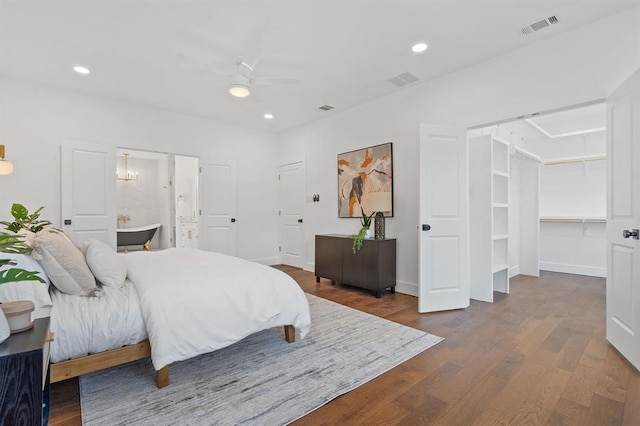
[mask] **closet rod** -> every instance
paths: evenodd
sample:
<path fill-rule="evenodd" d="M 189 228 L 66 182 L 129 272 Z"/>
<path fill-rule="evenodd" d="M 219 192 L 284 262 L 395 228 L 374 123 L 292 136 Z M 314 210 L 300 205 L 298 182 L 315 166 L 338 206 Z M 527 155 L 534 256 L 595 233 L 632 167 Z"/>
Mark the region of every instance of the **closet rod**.
<path fill-rule="evenodd" d="M 542 163 L 543 163 L 542 159 L 538 156 L 517 146 L 515 148 L 515 153 L 537 162 Z"/>
<path fill-rule="evenodd" d="M 589 161 L 605 160 L 607 158 L 606 155 L 594 155 L 592 156 L 575 157 L 562 159 L 545 161 L 542 163 L 545 165 L 555 165 L 560 164 L 577 163 Z"/>

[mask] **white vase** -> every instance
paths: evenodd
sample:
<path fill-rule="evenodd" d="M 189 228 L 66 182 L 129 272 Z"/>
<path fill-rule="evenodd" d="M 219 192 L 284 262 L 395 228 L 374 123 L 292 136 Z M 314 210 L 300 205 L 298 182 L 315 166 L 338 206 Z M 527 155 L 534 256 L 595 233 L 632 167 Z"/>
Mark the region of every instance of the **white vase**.
<path fill-rule="evenodd" d="M 371 231 L 370 229 L 366 229 L 364 237 L 366 239 L 371 239 Z"/>
<path fill-rule="evenodd" d="M 4 342 L 10 335 L 11 333 L 10 326 L 1 308 L 0 311 L 0 343 Z"/>

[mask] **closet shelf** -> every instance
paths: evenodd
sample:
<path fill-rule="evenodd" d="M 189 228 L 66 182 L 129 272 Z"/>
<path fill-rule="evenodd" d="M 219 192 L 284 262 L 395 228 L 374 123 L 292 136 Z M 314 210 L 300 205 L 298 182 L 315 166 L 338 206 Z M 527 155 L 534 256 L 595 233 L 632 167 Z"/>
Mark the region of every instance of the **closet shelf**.
<path fill-rule="evenodd" d="M 509 207 L 508 203 L 493 203 L 492 205 L 493 207 L 502 208 L 507 208 Z"/>
<path fill-rule="evenodd" d="M 492 240 L 494 241 L 499 240 L 508 239 L 508 234 L 495 234 L 497 235 L 493 235 Z"/>
<path fill-rule="evenodd" d="M 496 170 L 493 170 L 493 174 L 499 176 L 501 176 L 507 178 L 509 177 L 509 173 L 508 172 L 504 172 Z"/>
<path fill-rule="evenodd" d="M 540 222 L 556 222 L 579 223 L 606 223 L 606 217 L 591 217 L 569 216 L 540 216 Z"/>
<path fill-rule="evenodd" d="M 492 267 L 492 272 L 495 273 L 508 269 L 508 264 L 493 264 Z"/>

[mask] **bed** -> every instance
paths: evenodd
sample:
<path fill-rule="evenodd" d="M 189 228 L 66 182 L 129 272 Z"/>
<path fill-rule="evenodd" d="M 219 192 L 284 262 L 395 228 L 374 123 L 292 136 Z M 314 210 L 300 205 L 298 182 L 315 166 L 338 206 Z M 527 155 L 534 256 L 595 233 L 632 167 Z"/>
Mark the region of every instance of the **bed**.
<path fill-rule="evenodd" d="M 136 252 L 125 254 L 106 253 L 101 246 L 98 257 L 85 251 L 87 264 L 91 265 L 90 259 L 117 256 L 118 262 L 126 264 L 126 278 L 121 285 L 100 285 L 90 295 L 68 294 L 52 286 L 49 292 L 51 300 L 51 330 L 55 336 L 51 346 L 51 381 L 55 382 L 139 359 L 150 357 L 157 374 L 157 387 L 167 386 L 169 364 L 228 346 L 258 331 L 283 326 L 285 339 L 289 342 L 304 338 L 311 326 L 308 303 L 301 289 L 291 277 L 274 268 L 226 255 L 194 249 L 178 248 L 154 252 Z M 101 282 L 109 280 L 110 267 L 94 275 Z"/>

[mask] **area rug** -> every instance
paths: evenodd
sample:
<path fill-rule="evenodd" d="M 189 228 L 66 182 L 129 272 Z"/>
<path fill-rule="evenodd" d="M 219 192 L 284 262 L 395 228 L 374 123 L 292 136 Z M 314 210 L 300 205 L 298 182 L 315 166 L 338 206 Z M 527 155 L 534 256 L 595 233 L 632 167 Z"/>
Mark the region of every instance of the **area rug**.
<path fill-rule="evenodd" d="M 335 398 L 367 382 L 438 343 L 442 338 L 307 294 L 310 305 L 312 320 L 311 330 L 305 339 L 292 344 L 286 343 L 281 328 L 259 332 L 225 349 L 170 365 L 170 386 L 160 389 L 155 386 L 155 373 L 149 359 L 82 376 L 80 380 L 82 418 L 85 425 L 225 425 L 245 424 L 276 425 L 289 423 L 320 407 Z"/>

